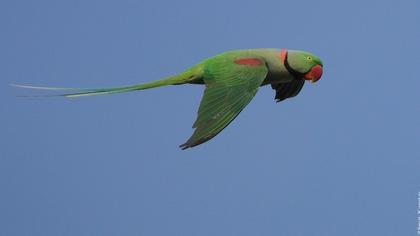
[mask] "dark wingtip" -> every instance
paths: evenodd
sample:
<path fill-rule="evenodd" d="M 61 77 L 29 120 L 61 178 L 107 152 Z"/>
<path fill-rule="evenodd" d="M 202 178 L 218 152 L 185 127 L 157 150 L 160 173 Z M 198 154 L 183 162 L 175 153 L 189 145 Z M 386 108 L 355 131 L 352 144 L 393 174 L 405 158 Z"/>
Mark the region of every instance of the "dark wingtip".
<path fill-rule="evenodd" d="M 282 102 L 283 101 L 287 99 L 285 98 L 279 98 L 281 99 L 276 99 L 276 103 Z"/>
<path fill-rule="evenodd" d="M 178 146 L 182 149 L 180 150 L 184 150 L 187 149 L 191 147 L 188 143 L 184 143 L 184 144 Z"/>

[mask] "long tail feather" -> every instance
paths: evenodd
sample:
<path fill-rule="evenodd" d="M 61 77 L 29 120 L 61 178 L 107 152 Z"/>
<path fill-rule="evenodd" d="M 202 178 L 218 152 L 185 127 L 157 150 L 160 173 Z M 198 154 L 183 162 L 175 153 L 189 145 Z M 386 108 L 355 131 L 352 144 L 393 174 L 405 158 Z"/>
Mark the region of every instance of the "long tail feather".
<path fill-rule="evenodd" d="M 86 90 L 74 93 L 64 94 L 61 95 L 69 98 L 73 98 L 86 96 L 101 95 L 111 94 L 120 93 L 138 90 L 140 90 L 142 89 L 137 87 L 139 86 L 128 86 L 126 87 L 118 87 L 114 88 L 100 89 Z"/>
<path fill-rule="evenodd" d="M 48 87 L 34 86 L 26 85 L 12 84 L 12 86 L 22 88 L 28 89 L 43 90 L 64 91 L 68 91 L 70 93 L 56 94 L 37 95 L 33 96 L 30 95 L 18 96 L 21 97 L 65 97 L 72 98 L 86 96 L 101 95 L 119 93 L 137 90 L 144 89 L 138 85 L 130 86 L 119 87 L 107 88 L 92 89 L 88 88 L 72 88 L 52 87 Z"/>
<path fill-rule="evenodd" d="M 30 96 L 19 96 L 22 97 L 64 97 L 73 98 L 86 96 L 101 95 L 109 94 L 122 93 L 131 91 L 148 89 L 167 85 L 176 84 L 175 77 L 171 77 L 171 78 L 155 81 L 149 83 L 127 86 L 116 87 L 106 88 L 98 88 L 94 89 L 90 88 L 77 88 L 55 87 L 48 87 L 27 85 L 15 84 L 11 84 L 11 86 L 21 88 L 39 90 L 62 91 L 68 91 L 68 93 L 57 94 L 53 94 Z"/>
<path fill-rule="evenodd" d="M 121 93 L 152 88 L 164 86 L 168 85 L 172 85 L 188 83 L 196 79 L 201 76 L 202 70 L 202 66 L 200 65 L 192 68 L 182 73 L 165 79 L 154 81 L 148 83 L 126 86 L 106 88 L 77 88 L 55 87 L 48 87 L 27 85 L 17 84 L 10 84 L 12 86 L 20 88 L 40 90 L 61 91 L 68 91 L 61 94 L 52 94 L 37 96 L 22 96 L 25 97 L 51 97 L 58 96 L 71 98 L 87 96 L 100 95 L 110 94 Z"/>

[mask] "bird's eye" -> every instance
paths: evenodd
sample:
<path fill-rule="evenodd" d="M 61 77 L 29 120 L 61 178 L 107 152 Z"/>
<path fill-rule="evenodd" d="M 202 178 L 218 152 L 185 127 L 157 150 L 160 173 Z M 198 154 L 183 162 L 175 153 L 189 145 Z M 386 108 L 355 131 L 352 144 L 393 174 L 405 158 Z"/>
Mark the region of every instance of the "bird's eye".
<path fill-rule="evenodd" d="M 308 61 L 309 59 L 309 61 L 312 60 L 312 57 L 308 56 L 306 57 Z"/>

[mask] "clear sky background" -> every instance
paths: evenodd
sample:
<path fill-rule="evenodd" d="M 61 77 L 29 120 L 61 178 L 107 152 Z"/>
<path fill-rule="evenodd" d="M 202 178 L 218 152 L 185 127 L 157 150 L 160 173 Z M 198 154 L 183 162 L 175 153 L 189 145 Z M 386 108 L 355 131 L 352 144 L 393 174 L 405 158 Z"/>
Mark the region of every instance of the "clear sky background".
<path fill-rule="evenodd" d="M 242 1 L 143 0 L 95 1 L 2 0 L 0 6 L 0 235 L 78 236 L 91 235 L 199 236 L 230 235 L 327 235 L 353 236 L 358 235 L 416 235 L 418 196 L 420 189 L 420 76 L 420 0 L 396 1 L 387 0 L 367 1 L 280 1 L 276 0 Z M 191 134 L 203 87 L 196 85 L 174 86 L 126 94 L 75 99 L 53 98 L 40 99 L 15 97 L 31 92 L 10 87 L 9 83 L 58 86 L 103 87 L 147 82 L 180 72 L 203 59 L 228 50 L 266 47 L 308 50 L 320 56 L 325 64 L 324 77 L 315 85 L 307 84 L 298 96 L 281 103 L 274 103 L 274 91 L 268 86 L 261 89 L 253 101 L 229 127 L 208 143 L 183 152 L 178 148 Z"/>

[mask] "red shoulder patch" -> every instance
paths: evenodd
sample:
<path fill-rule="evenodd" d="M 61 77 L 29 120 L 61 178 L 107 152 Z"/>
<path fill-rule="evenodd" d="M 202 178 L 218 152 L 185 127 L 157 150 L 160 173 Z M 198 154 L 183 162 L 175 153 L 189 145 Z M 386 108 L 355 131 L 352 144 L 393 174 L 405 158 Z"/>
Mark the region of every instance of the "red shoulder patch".
<path fill-rule="evenodd" d="M 262 65 L 263 63 L 264 62 L 259 59 L 255 58 L 242 58 L 234 61 L 235 64 L 244 65 L 249 65 L 253 66 Z"/>
<path fill-rule="evenodd" d="M 288 53 L 287 49 L 281 49 L 280 56 L 282 62 L 284 65 L 287 58 Z"/>

